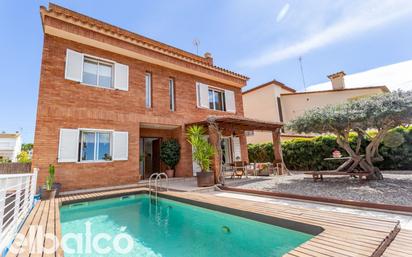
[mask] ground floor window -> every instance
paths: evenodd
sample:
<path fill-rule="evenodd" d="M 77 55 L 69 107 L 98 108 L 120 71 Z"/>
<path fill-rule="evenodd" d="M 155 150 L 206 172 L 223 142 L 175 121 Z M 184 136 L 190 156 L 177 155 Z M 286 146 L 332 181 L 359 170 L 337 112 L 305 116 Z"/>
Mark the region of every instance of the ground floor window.
<path fill-rule="evenodd" d="M 108 161 L 112 160 L 112 133 L 107 131 L 86 131 L 81 130 L 80 132 L 79 143 L 80 147 L 79 152 L 79 161 Z"/>

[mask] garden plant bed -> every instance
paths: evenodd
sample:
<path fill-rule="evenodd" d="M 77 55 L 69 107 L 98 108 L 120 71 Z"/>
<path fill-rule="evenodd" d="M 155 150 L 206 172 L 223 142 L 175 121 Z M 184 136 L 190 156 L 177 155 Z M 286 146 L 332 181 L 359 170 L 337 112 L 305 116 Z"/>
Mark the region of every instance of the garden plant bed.
<path fill-rule="evenodd" d="M 412 172 L 408 171 L 392 172 L 383 172 L 384 176 L 384 180 L 376 181 L 368 181 L 364 183 L 360 183 L 358 179 L 338 176 L 328 176 L 323 182 L 315 183 L 311 177 L 300 172 L 290 176 L 280 176 L 264 178 L 257 180 L 253 183 L 253 179 L 248 180 L 247 183 L 241 183 L 230 185 L 231 187 L 269 192 L 284 193 L 298 195 L 337 199 L 342 200 L 365 202 L 392 205 L 398 205 L 412 207 Z"/>

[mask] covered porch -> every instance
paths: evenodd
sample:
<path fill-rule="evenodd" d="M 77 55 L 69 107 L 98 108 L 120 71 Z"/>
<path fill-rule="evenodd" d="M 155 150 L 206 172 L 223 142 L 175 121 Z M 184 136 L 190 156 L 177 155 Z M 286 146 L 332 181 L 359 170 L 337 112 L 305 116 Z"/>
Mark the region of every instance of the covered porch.
<path fill-rule="evenodd" d="M 217 153 L 213 158 L 211 168 L 214 173 L 215 183 L 219 183 L 224 184 L 225 177 L 223 171 L 223 165 L 226 161 L 225 144 L 225 138 L 229 137 L 234 138 L 233 142 L 233 159 L 230 161 L 241 161 L 248 164 L 249 163 L 245 131 L 268 131 L 272 133 L 274 160 L 274 164 L 284 167 L 281 146 L 280 133 L 284 123 L 276 122 L 270 122 L 236 116 L 210 116 L 203 120 L 185 125 L 186 127 L 194 125 L 201 125 L 208 129 L 209 141 L 214 147 Z"/>

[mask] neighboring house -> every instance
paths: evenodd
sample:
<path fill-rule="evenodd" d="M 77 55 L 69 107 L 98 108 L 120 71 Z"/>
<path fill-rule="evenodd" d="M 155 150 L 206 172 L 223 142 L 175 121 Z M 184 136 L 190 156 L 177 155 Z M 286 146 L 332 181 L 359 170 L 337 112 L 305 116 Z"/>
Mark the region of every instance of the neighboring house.
<path fill-rule="evenodd" d="M 17 156 L 20 154 L 21 150 L 21 134 L 17 132 L 15 133 L 1 133 L 0 136 L 0 160 L 9 160 L 13 162 L 17 162 Z"/>
<path fill-rule="evenodd" d="M 331 88 L 326 90 L 298 92 L 277 81 L 272 81 L 243 92 L 244 111 L 246 117 L 258 117 L 264 120 L 275 122 L 279 121 L 286 123 L 296 118 L 312 108 L 341 103 L 351 99 L 387 92 L 389 91 L 388 87 L 380 85 L 376 86 L 358 87 L 347 88 L 345 84 L 345 72 L 339 72 L 329 76 Z M 256 132 L 248 134 L 247 143 L 260 143 L 269 142 L 273 139 L 269 132 Z M 302 135 L 295 135 L 287 132 L 282 135 L 282 140 L 291 139 L 297 137 L 302 137 Z"/>
<path fill-rule="evenodd" d="M 286 93 L 293 93 L 297 91 L 276 80 L 273 80 L 243 92 L 243 103 L 245 116 L 248 117 L 263 120 L 274 122 L 284 122 L 280 95 Z M 265 131 L 254 131 L 247 133 L 247 143 L 272 142 L 272 134 Z"/>
<path fill-rule="evenodd" d="M 282 124 L 264 124 L 244 119 L 241 88 L 246 85 L 247 77 L 215 66 L 210 54 L 201 57 L 108 24 L 50 3 L 49 8 L 41 7 L 41 14 L 44 32 L 44 41 L 33 157 L 33 168 L 40 168 L 39 183 L 44 183 L 49 164 L 56 164 L 56 180 L 63 184 L 63 190 L 73 190 L 121 185 L 135 183 L 140 179 L 146 179 L 154 172 L 164 171 L 165 167 L 160 161 L 159 151 L 162 140 L 175 137 L 181 145 L 181 157 L 176 169 L 176 176 L 192 176 L 199 168 L 192 161 L 192 148 L 187 141 L 186 132 L 187 126 L 191 124 L 203 124 L 209 116 L 220 117 L 216 120 L 223 125 L 230 124 L 222 133 L 224 137 L 220 144 L 227 161 L 237 159 L 247 161 L 246 137 L 244 132 L 245 124 L 264 126 L 268 125 L 272 129 L 279 128 Z M 215 160 L 213 169 L 216 170 L 217 165 Z M 215 136 L 210 136 L 211 140 L 216 140 Z"/>

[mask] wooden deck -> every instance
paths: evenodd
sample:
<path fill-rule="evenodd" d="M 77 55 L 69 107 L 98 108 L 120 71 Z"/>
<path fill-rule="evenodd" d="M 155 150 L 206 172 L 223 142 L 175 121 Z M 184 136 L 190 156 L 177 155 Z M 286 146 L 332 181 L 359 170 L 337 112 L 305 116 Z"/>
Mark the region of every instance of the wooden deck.
<path fill-rule="evenodd" d="M 321 227 L 325 230 L 284 256 L 291 257 L 325 256 L 332 257 L 344 256 L 348 257 L 357 256 L 382 256 L 410 256 L 412 251 L 412 232 L 403 230 L 398 234 L 400 228 L 398 222 L 387 221 L 378 219 L 361 217 L 349 214 L 339 213 L 287 206 L 264 203 L 219 197 L 205 194 L 183 192 L 162 192 L 168 196 L 192 201 L 202 204 L 210 205 L 264 215 L 268 217 L 279 218 Z M 53 233 L 60 238 L 61 234 L 59 211 L 59 206 L 64 203 L 70 203 L 82 201 L 99 199 L 146 191 L 144 188 L 129 189 L 71 195 L 48 201 L 42 201 L 36 205 L 20 231 L 23 235 L 29 235 L 30 225 L 42 225 L 41 230 L 36 232 L 34 237 L 39 237 L 46 247 L 53 247 L 53 242 L 42 237 L 47 232 Z M 63 256 L 62 248 L 58 248 L 56 253 L 49 254 L 40 252 L 29 254 L 29 249 L 34 250 L 36 246 L 28 241 L 22 242 L 16 239 L 12 246 L 20 251 L 16 254 L 9 252 L 7 257 L 40 256 Z"/>
<path fill-rule="evenodd" d="M 385 257 L 408 257 L 412 256 L 412 230 L 406 230 L 402 229 L 386 250 L 382 256 Z"/>

